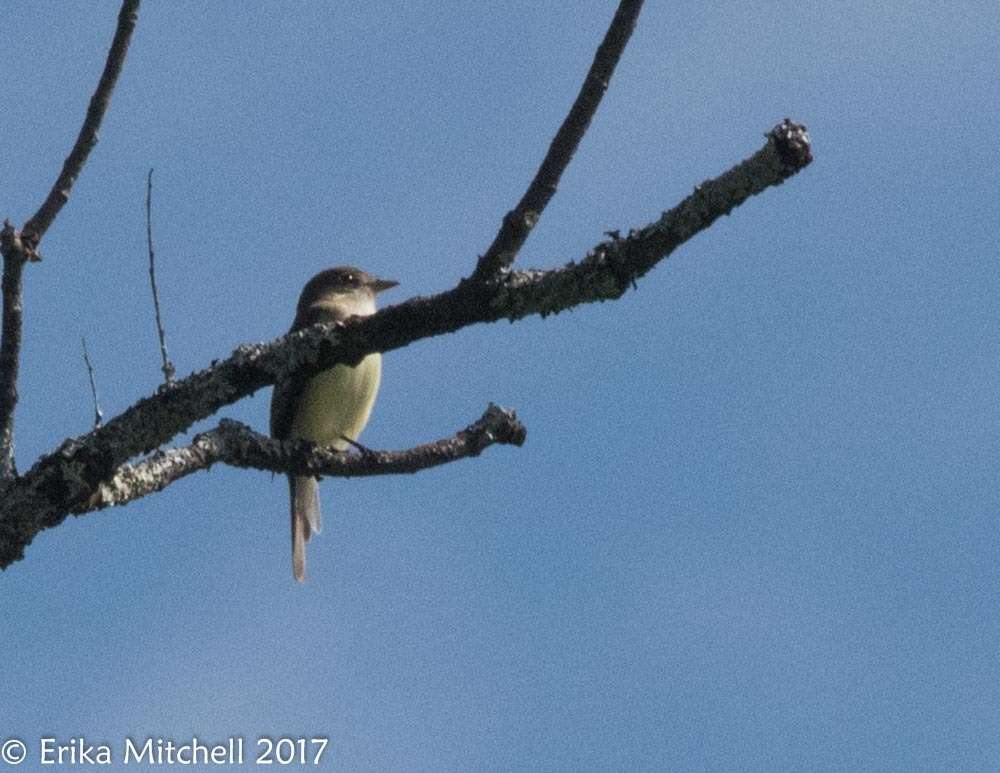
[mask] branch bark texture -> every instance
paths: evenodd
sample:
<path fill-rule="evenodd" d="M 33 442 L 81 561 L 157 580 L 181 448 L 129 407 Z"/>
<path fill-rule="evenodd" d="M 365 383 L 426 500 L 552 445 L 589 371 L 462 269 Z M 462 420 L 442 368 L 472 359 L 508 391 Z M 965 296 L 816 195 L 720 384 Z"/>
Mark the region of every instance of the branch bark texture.
<path fill-rule="evenodd" d="M 131 501 L 162 489 L 185 476 L 219 463 L 298 474 L 342 476 L 408 473 L 474 455 L 495 443 L 522 444 L 526 433 L 513 413 L 491 406 L 480 420 L 453 436 L 406 451 L 344 454 L 293 441 L 278 442 L 229 420 L 195 438 L 190 445 L 165 451 L 155 450 L 201 419 L 294 373 L 309 375 L 337 364 L 354 364 L 369 353 L 395 350 L 418 340 L 457 331 L 472 324 L 550 315 L 586 303 L 616 299 L 680 245 L 755 194 L 785 181 L 812 161 L 806 128 L 787 119 L 768 134 L 764 148 L 723 174 L 696 187 L 693 193 L 658 219 L 623 236 L 617 230 L 578 260 L 552 270 L 510 270 L 515 258 L 551 197 L 590 123 L 636 23 L 643 0 L 622 0 L 571 110 L 556 135 L 536 175 L 469 278 L 449 290 L 430 297 L 416 297 L 368 317 L 296 331 L 269 343 L 241 346 L 228 358 L 176 382 L 172 380 L 161 336 L 166 384 L 116 417 L 81 437 L 69 438 L 18 477 L 13 464 L 13 421 L 21 332 L 21 288 L 24 263 L 39 259 L 38 244 L 67 199 L 92 147 L 123 63 L 137 18 L 138 0 L 124 0 L 107 61 L 78 137 L 49 196 L 20 233 L 6 222 L 0 236 L 4 260 L 3 283 L 4 310 L 0 348 L 0 569 L 23 557 L 24 549 L 40 531 L 59 524 L 67 517 Z M 147 222 L 152 279 L 151 224 Z"/>
<path fill-rule="evenodd" d="M 227 359 L 159 390 L 89 434 L 68 440 L 0 492 L 0 568 L 22 557 L 24 548 L 40 530 L 59 524 L 70 512 L 84 512 L 102 484 L 114 478 L 120 467 L 136 456 L 149 453 L 198 421 L 299 369 L 314 373 L 338 363 L 354 364 L 368 353 L 393 351 L 421 339 L 449 333 L 477 323 L 552 314 L 586 303 L 616 299 L 676 248 L 753 195 L 785 181 L 811 162 L 810 141 L 804 127 L 786 119 L 769 133 L 765 145 L 752 156 L 716 178 L 702 183 L 682 202 L 650 224 L 598 243 L 580 261 L 547 271 L 534 270 L 506 272 L 498 281 L 482 282 L 467 279 L 451 290 L 429 297 L 420 297 L 335 326 L 323 325 L 292 333 L 267 344 L 242 346 Z"/>
<path fill-rule="evenodd" d="M 137 464 L 122 466 L 106 483 L 102 483 L 84 506 L 74 512 L 80 513 L 126 503 L 158 491 L 192 473 L 207 469 L 217 463 L 281 473 L 335 477 L 352 477 L 412 473 L 477 455 L 493 444 L 522 445 L 526 437 L 526 429 L 513 412 L 491 404 L 480 419 L 452 436 L 403 451 L 365 451 L 361 453 L 341 452 L 320 448 L 309 442 L 292 440 L 280 441 L 258 433 L 238 422 L 223 419 L 216 429 L 197 435 L 190 445 L 156 453 Z"/>
<path fill-rule="evenodd" d="M 0 485 L 16 475 L 14 455 L 14 414 L 18 398 L 17 385 L 22 334 L 22 320 L 23 314 L 22 291 L 24 261 L 19 254 L 21 250 L 18 236 L 10 223 L 6 222 L 3 230 L 0 234 L 0 249 L 3 255 L 2 290 L 3 302 L 2 328 L 0 334 Z"/>

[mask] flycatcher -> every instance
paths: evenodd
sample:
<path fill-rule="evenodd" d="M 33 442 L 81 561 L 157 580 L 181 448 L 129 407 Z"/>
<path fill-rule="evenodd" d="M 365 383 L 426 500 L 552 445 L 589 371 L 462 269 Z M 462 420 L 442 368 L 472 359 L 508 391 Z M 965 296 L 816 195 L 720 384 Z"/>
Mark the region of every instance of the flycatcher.
<path fill-rule="evenodd" d="M 368 354 L 354 367 L 340 364 L 310 377 L 295 376 L 275 386 L 272 399 L 270 423 L 271 435 L 277 439 L 297 438 L 345 451 L 350 443 L 344 439 L 356 440 L 367 423 L 380 385 L 381 354 Z M 396 281 L 380 279 L 354 267 L 337 267 L 322 271 L 308 282 L 301 293 L 291 332 L 322 322 L 330 323 L 373 314 L 376 309 L 376 294 L 397 285 Z M 317 478 L 289 475 L 293 574 L 296 580 L 303 581 L 305 576 L 306 544 L 312 534 L 321 532 L 321 522 Z"/>

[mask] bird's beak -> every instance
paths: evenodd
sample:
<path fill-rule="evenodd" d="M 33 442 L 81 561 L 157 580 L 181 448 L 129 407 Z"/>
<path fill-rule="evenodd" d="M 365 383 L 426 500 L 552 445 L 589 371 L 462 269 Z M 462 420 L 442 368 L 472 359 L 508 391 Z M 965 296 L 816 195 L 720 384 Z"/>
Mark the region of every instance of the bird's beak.
<path fill-rule="evenodd" d="M 398 281 L 376 278 L 371 281 L 370 286 L 374 293 L 378 293 L 387 290 L 396 286 L 400 283 Z"/>

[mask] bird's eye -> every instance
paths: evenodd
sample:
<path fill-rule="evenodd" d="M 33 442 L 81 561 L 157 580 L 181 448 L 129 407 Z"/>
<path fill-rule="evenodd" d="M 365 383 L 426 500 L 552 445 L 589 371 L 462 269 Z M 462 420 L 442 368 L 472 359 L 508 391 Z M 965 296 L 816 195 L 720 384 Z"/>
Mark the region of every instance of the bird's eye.
<path fill-rule="evenodd" d="M 352 273 L 348 273 L 346 277 L 346 281 L 351 284 L 355 283 L 355 277 Z"/>

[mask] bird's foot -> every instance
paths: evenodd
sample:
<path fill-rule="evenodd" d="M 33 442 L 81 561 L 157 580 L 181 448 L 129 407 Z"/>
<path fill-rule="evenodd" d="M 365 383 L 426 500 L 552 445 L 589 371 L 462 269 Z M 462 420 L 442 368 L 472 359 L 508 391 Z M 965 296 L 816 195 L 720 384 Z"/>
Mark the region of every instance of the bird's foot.
<path fill-rule="evenodd" d="M 359 451 L 360 454 L 365 457 L 373 457 L 377 455 L 376 451 L 367 447 L 344 435 L 340 435 L 341 439 L 343 440 Z"/>

